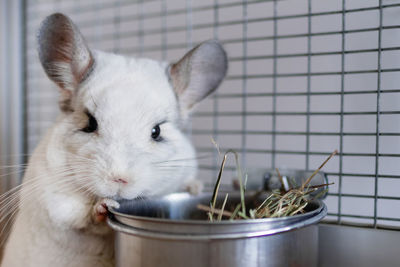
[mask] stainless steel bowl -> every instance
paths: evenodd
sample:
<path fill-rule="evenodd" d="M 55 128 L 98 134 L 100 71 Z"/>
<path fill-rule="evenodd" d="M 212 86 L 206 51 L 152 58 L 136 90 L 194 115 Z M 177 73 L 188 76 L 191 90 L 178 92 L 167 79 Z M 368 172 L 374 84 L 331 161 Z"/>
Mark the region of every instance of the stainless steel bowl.
<path fill-rule="evenodd" d="M 146 267 L 161 266 L 170 267 L 202 266 L 316 266 L 318 254 L 318 230 L 315 224 L 319 222 L 326 214 L 326 207 L 321 201 L 315 200 L 308 205 L 306 213 L 289 217 L 267 219 L 209 222 L 205 212 L 197 209 L 196 205 L 200 203 L 208 205 L 211 195 L 206 193 L 195 197 L 185 193 L 178 193 L 169 195 L 160 199 L 123 201 L 119 210 L 111 210 L 111 214 L 108 220 L 109 225 L 116 231 L 116 259 L 118 267 L 134 267 L 141 266 Z M 230 196 L 229 205 L 236 205 L 240 200 L 239 195 Z M 251 205 L 254 200 L 248 195 L 246 199 L 247 205 Z"/>

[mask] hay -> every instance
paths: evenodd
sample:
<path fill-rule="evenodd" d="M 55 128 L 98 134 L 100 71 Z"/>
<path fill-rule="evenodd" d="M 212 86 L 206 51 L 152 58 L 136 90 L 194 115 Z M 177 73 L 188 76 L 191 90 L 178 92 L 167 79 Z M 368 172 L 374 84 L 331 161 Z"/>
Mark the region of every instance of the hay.
<path fill-rule="evenodd" d="M 304 213 L 308 204 L 311 199 L 309 195 L 322 187 L 328 186 L 332 184 L 324 184 L 313 186 L 309 186 L 312 179 L 337 152 L 336 150 L 326 159 L 300 187 L 292 188 L 286 191 L 283 185 L 283 180 L 278 169 L 276 169 L 277 173 L 282 185 L 281 189 L 273 190 L 265 200 L 254 209 L 246 208 L 245 201 L 245 183 L 243 183 L 242 174 L 239 160 L 239 156 L 237 152 L 233 150 L 229 150 L 224 154 L 223 158 L 209 207 L 204 205 L 199 204 L 197 208 L 207 212 L 210 221 L 221 221 L 224 217 L 230 220 L 253 219 L 270 218 L 274 218 L 287 216 L 291 216 Z M 229 196 L 227 193 L 220 209 L 216 207 L 217 198 L 220 186 L 222 176 L 226 161 L 229 154 L 233 154 L 235 157 L 236 166 L 240 189 L 240 203 L 231 211 L 224 210 Z M 322 194 L 326 192 L 326 190 L 319 193 Z M 258 195 L 262 192 L 259 192 L 255 195 Z"/>

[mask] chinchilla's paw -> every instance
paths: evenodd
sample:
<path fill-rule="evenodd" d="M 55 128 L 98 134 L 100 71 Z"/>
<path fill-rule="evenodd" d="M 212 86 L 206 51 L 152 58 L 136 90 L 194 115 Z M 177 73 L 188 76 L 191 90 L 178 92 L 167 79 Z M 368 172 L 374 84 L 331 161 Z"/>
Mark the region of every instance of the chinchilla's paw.
<path fill-rule="evenodd" d="M 192 180 L 188 180 L 185 184 L 185 191 L 189 192 L 192 195 L 198 195 L 202 193 L 204 188 L 204 185 L 202 181 L 195 179 L 190 179 Z"/>
<path fill-rule="evenodd" d="M 112 207 L 113 208 L 119 208 L 119 203 L 116 201 L 111 199 L 103 198 L 105 199 L 101 199 L 96 203 L 95 204 L 93 208 L 92 217 L 95 224 L 101 223 L 106 221 L 108 212 L 108 208 Z"/>

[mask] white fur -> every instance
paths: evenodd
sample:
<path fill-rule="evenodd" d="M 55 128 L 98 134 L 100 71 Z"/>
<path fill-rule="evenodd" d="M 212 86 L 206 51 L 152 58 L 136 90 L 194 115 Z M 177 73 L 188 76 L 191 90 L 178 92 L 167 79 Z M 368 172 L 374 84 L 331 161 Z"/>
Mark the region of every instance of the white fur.
<path fill-rule="evenodd" d="M 182 124 L 178 101 L 165 73 L 166 65 L 152 60 L 144 59 L 130 59 L 120 56 L 94 51 L 95 65 L 90 76 L 78 89 L 72 103 L 74 112 L 61 114 L 54 127 L 50 129 L 32 156 L 23 181 L 28 183 L 37 179 L 38 185 L 35 190 L 28 186 L 24 186 L 21 193 L 22 202 L 6 247 L 1 267 L 58 266 L 82 266 L 86 267 L 113 266 L 113 237 L 104 223 L 100 224 L 93 223 L 92 215 L 95 204 L 105 198 L 115 198 L 119 197 L 131 199 L 141 196 L 156 196 L 175 191 L 182 186 L 184 182 L 195 177 L 196 169 L 195 153 L 192 146 L 180 129 Z M 86 133 L 79 131 L 87 122 L 87 117 L 84 113 L 86 107 L 98 121 L 98 133 Z M 151 131 L 154 126 L 165 120 L 161 127 L 161 134 L 166 141 L 158 142 L 151 139 Z M 113 181 L 116 176 L 128 180 L 127 184 L 117 183 Z M 58 172 L 66 166 L 72 169 L 67 173 Z"/>

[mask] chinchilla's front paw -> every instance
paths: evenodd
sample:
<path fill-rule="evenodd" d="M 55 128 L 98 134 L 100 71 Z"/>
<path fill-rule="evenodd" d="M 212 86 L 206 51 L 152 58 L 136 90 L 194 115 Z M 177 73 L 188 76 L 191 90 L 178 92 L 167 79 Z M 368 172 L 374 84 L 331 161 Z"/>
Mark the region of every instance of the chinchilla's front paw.
<path fill-rule="evenodd" d="M 95 225 L 106 221 L 108 212 L 108 208 L 112 207 L 113 208 L 119 208 L 119 203 L 116 201 L 111 199 L 105 198 L 104 199 L 100 199 L 100 200 L 96 202 L 93 208 L 92 215 L 92 219 Z"/>
<path fill-rule="evenodd" d="M 192 195 L 198 195 L 202 193 L 204 188 L 204 185 L 202 181 L 195 179 L 191 179 L 185 182 L 185 191 L 189 192 Z"/>

